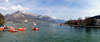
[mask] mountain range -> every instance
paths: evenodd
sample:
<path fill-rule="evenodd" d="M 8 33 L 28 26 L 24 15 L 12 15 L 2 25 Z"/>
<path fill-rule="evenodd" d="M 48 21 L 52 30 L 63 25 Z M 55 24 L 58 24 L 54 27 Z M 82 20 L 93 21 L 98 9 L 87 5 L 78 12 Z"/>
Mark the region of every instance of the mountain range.
<path fill-rule="evenodd" d="M 40 23 L 58 23 L 58 20 L 57 22 L 58 18 L 57 20 L 45 15 L 39 15 L 31 13 L 21 11 L 17 11 L 11 14 L 8 14 L 4 16 L 5 21 L 7 22 L 20 23 L 26 23 L 24 22 L 33 23 L 31 22 Z"/>

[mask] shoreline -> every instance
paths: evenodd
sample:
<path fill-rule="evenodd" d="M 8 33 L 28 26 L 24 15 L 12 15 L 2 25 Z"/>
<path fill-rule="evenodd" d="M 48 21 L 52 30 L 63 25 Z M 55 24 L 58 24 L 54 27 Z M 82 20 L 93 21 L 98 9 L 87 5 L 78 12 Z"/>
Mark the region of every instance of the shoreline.
<path fill-rule="evenodd" d="M 100 26 L 86 26 L 78 25 L 74 25 L 62 24 L 56 24 L 62 26 L 62 25 L 66 26 L 70 26 L 79 27 L 91 28 L 100 28 Z"/>

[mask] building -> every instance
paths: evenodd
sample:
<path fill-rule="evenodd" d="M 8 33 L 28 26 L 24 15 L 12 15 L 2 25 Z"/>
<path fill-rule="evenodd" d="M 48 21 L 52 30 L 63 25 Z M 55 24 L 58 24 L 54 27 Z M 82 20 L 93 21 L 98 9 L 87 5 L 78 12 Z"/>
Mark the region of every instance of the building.
<path fill-rule="evenodd" d="M 96 16 L 87 18 L 84 20 L 87 25 L 97 26 L 100 25 L 100 15 Z"/>

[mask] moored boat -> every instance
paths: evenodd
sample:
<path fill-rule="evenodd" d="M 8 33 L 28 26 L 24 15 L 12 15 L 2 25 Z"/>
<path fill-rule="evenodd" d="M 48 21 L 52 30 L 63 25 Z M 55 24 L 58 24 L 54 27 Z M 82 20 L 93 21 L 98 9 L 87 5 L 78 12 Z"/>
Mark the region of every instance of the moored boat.
<path fill-rule="evenodd" d="M 38 28 L 34 27 L 32 27 L 32 30 L 40 30 Z"/>
<path fill-rule="evenodd" d="M 12 32 L 17 32 L 19 31 L 15 29 L 17 28 L 9 27 L 9 31 Z"/>
<path fill-rule="evenodd" d="M 0 27 L 0 30 L 3 30 L 4 28 L 5 27 Z"/>
<path fill-rule="evenodd" d="M 18 30 L 10 30 L 10 32 L 18 32 Z"/>
<path fill-rule="evenodd" d="M 18 28 L 18 31 L 26 31 L 26 28 L 24 27 L 20 28 Z"/>

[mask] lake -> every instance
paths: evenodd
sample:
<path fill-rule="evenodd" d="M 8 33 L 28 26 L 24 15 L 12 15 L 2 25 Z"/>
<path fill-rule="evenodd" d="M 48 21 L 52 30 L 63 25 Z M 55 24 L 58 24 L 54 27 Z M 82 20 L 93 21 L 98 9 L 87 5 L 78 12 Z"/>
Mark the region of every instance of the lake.
<path fill-rule="evenodd" d="M 25 31 L 19 31 L 14 33 L 7 31 L 2 32 L 4 31 L 0 31 L 0 42 L 100 42 L 100 28 L 85 28 L 77 27 L 63 26 L 59 26 L 55 24 L 38 24 L 35 26 L 31 24 L 25 23 L 27 24 L 24 23 L 20 24 L 22 23 L 18 24 L 19 23 L 11 24 L 9 23 L 6 25 L 11 26 L 12 26 L 16 28 L 22 27 L 26 27 L 27 30 Z M 34 31 L 30 29 L 33 27 L 36 27 L 40 29 L 38 31 Z"/>

